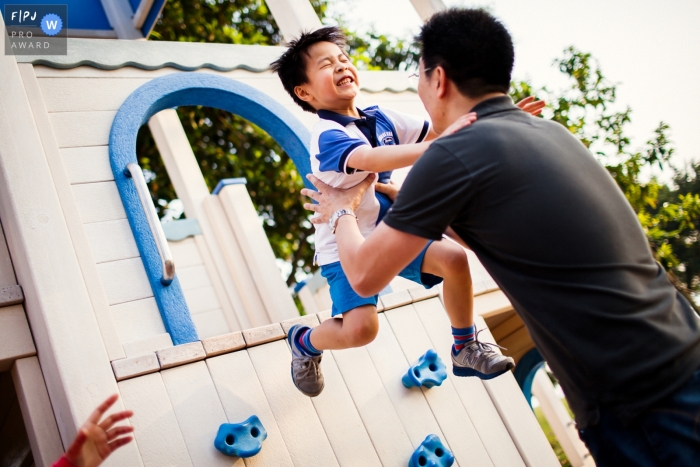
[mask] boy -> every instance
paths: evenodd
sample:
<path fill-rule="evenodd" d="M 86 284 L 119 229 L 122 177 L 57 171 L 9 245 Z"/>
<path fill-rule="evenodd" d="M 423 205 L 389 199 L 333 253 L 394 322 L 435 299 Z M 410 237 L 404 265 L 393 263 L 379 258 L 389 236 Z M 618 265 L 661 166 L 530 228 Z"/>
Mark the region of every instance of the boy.
<path fill-rule="evenodd" d="M 318 114 L 321 120 L 314 126 L 311 145 L 311 163 L 313 174 L 330 186 L 346 188 L 354 186 L 365 178 L 368 172 L 376 172 L 380 183 L 389 184 L 391 170 L 413 165 L 436 137 L 427 121 L 375 106 L 362 110 L 355 107 L 355 99 L 359 92 L 357 71 L 344 51 L 345 37 L 337 27 L 325 27 L 310 33 L 303 33 L 272 66 L 289 94 L 304 110 Z M 354 292 L 341 268 L 334 233 L 336 218 L 327 225 L 316 225 L 315 260 L 321 267 L 322 275 L 328 280 L 333 303 L 332 316 L 344 318 L 328 320 L 312 330 L 304 325 L 290 328 L 288 338 L 292 353 L 292 376 L 294 384 L 303 393 L 312 397 L 320 394 L 324 386 L 320 365 L 323 350 L 351 348 L 366 345 L 374 340 L 379 329 L 376 310 L 377 296 L 363 297 Z M 489 345 L 478 342 L 473 324 L 471 280 L 467 256 L 461 247 L 449 241 L 431 242 L 423 251 L 400 275 L 429 288 L 444 281 L 443 289 L 445 306 L 451 322 L 455 342 L 452 350 L 453 374 L 460 376 L 478 376 L 483 379 L 490 379 L 514 367 L 513 360 L 492 351 Z M 388 185 L 378 185 L 383 193 L 367 190 L 356 213 L 342 211 L 339 215 L 356 215 L 364 237 L 371 232 L 390 208 L 395 189 Z M 461 118 L 442 134 L 450 134 L 471 123 L 476 117 L 470 114 Z"/>

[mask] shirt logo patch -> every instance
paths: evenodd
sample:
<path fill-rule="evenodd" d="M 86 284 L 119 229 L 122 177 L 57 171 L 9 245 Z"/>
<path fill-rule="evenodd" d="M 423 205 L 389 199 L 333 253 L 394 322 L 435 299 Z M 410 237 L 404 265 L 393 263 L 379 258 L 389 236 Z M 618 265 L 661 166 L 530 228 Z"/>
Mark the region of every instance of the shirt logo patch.
<path fill-rule="evenodd" d="M 392 132 L 384 132 L 379 135 L 377 139 L 381 141 L 381 145 L 395 145 L 394 137 L 393 136 Z"/>

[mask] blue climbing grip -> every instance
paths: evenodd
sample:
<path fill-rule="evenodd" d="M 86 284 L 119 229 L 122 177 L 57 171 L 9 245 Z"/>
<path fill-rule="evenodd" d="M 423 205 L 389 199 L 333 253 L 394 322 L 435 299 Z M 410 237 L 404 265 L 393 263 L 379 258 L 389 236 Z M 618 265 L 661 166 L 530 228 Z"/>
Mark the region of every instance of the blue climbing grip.
<path fill-rule="evenodd" d="M 253 415 L 241 423 L 233 424 L 227 423 L 221 424 L 214 442 L 214 446 L 225 455 L 243 458 L 251 457 L 259 453 L 262 447 L 262 442 L 267 438 L 267 433 L 257 415 Z"/>
<path fill-rule="evenodd" d="M 403 385 L 408 388 L 416 386 L 418 387 L 423 386 L 430 388 L 434 386 L 439 386 L 447 378 L 446 367 L 438 355 L 433 349 L 429 349 L 424 355 L 420 357 L 417 363 L 409 368 L 408 372 L 403 376 L 402 381 Z"/>
<path fill-rule="evenodd" d="M 432 434 L 427 436 L 418 448 L 414 452 L 409 462 L 408 467 L 449 467 L 453 465 L 454 461 L 454 456 L 442 443 L 440 439 L 437 435 Z"/>

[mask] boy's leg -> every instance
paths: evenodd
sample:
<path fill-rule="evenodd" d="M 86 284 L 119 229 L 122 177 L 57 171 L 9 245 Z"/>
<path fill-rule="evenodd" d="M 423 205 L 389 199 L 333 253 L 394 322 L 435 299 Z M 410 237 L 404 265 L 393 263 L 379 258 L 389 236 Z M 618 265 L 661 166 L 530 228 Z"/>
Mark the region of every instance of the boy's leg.
<path fill-rule="evenodd" d="M 473 290 L 467 255 L 460 246 L 448 241 L 431 242 L 426 250 L 421 267 L 421 272 L 443 277 L 443 296 L 446 310 L 451 322 L 453 335 L 455 342 L 452 349 L 453 373 L 458 376 L 477 376 L 483 379 L 489 379 L 499 375 L 515 366 L 512 358 L 503 356 L 493 351 L 489 344 L 477 342 L 473 319 Z"/>

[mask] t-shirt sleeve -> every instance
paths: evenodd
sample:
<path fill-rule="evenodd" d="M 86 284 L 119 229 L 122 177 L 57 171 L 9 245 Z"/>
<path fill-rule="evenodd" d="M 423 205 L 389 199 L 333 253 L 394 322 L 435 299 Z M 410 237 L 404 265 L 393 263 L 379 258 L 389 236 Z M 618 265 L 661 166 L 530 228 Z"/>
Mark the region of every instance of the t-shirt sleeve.
<path fill-rule="evenodd" d="M 355 170 L 347 167 L 347 161 L 350 154 L 360 146 L 367 144 L 364 140 L 350 136 L 345 132 L 339 129 L 331 129 L 321 133 L 319 137 L 319 153 L 315 156 L 320 163 L 319 168 L 322 171 L 331 171 L 340 173 L 353 174 Z"/>
<path fill-rule="evenodd" d="M 428 134 L 431 125 L 428 121 L 413 115 L 403 113 L 382 107 L 381 110 L 387 117 L 389 117 L 394 125 L 400 144 L 409 144 L 422 142 Z"/>
<path fill-rule="evenodd" d="M 473 179 L 466 167 L 452 153 L 434 143 L 411 169 L 392 208 L 383 221 L 389 226 L 400 231 L 428 239 L 439 240 L 446 229 L 465 208 L 473 195 Z"/>

